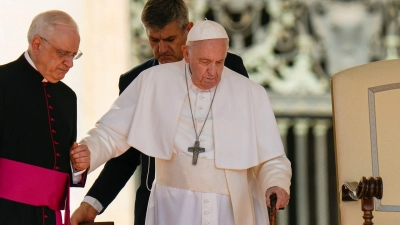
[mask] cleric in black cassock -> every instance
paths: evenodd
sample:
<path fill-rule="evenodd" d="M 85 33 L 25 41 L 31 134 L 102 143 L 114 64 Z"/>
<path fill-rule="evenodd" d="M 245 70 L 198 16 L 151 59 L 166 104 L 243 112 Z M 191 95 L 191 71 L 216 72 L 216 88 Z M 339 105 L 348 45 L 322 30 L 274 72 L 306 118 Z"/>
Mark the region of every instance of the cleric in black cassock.
<path fill-rule="evenodd" d="M 60 208 L 68 207 L 67 199 L 69 186 L 76 186 L 83 187 L 86 179 L 86 170 L 89 166 L 90 152 L 70 152 L 71 147 L 75 144 L 77 129 L 77 102 L 75 93 L 67 85 L 60 81 L 73 65 L 73 59 L 77 59 L 81 55 L 78 51 L 80 39 L 76 24 L 69 15 L 61 11 L 52 10 L 42 13 L 35 17 L 29 30 L 28 35 L 29 46 L 28 51 L 21 55 L 16 61 L 0 66 L 0 225 L 26 225 L 61 224 Z M 69 218 L 66 218 L 65 224 L 69 224 Z M 53 196 L 56 192 L 61 196 Z M 66 181 L 60 183 L 60 179 Z"/>

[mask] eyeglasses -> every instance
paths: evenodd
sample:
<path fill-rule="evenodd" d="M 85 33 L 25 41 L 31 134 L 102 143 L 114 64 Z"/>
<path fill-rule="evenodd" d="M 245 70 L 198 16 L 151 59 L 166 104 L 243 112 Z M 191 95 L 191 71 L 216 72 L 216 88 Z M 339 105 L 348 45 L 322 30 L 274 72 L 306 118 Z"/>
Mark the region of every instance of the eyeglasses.
<path fill-rule="evenodd" d="M 40 37 L 41 39 L 45 41 L 55 49 L 62 59 L 63 58 L 70 58 L 70 57 L 74 60 L 76 60 L 80 58 L 83 54 L 80 50 L 79 51 L 79 48 L 77 53 L 69 53 L 63 52 L 59 50 L 55 47 L 46 39 L 42 37 Z"/>

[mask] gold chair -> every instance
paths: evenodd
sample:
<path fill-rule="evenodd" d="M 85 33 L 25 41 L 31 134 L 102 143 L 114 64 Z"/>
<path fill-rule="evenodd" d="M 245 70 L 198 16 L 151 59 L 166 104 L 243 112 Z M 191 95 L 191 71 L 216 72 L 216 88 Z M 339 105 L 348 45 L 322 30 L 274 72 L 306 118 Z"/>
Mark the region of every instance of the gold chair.
<path fill-rule="evenodd" d="M 363 224 L 369 224 L 396 225 L 400 224 L 400 181 L 399 177 L 400 169 L 400 114 L 400 60 L 387 60 L 367 64 L 339 72 L 332 77 L 331 84 L 336 158 L 339 217 L 340 225 L 348 225 Z"/>

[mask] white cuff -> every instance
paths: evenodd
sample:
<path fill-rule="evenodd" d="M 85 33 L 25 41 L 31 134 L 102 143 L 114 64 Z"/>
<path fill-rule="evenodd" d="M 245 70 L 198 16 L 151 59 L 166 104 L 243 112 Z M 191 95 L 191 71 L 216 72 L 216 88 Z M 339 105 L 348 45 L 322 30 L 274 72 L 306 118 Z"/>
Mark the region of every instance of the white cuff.
<path fill-rule="evenodd" d="M 103 209 L 103 207 L 101 203 L 96 199 L 90 196 L 85 196 L 83 200 L 83 202 L 85 202 L 89 204 L 94 208 L 95 208 L 98 213 L 102 211 Z"/>
<path fill-rule="evenodd" d="M 80 182 L 82 178 L 82 174 L 87 170 L 76 170 L 73 166 L 71 161 L 70 163 L 72 174 L 73 185 L 74 184 L 76 184 Z"/>

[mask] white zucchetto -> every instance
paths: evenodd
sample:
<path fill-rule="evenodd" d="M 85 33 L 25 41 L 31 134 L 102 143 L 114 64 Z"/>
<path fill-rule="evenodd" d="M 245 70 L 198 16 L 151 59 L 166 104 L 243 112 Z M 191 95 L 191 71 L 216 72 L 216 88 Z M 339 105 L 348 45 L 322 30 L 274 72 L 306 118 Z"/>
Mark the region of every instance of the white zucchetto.
<path fill-rule="evenodd" d="M 220 39 L 225 38 L 229 40 L 229 38 L 226 32 L 226 31 L 220 24 L 210 20 L 205 20 L 195 24 L 190 30 L 187 37 L 187 43 L 191 41 L 197 41 L 211 39 Z"/>

